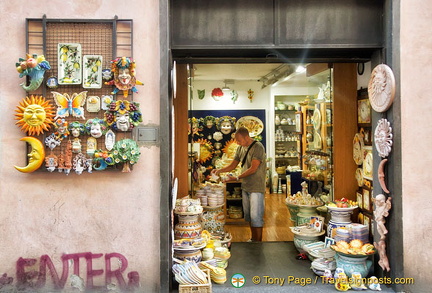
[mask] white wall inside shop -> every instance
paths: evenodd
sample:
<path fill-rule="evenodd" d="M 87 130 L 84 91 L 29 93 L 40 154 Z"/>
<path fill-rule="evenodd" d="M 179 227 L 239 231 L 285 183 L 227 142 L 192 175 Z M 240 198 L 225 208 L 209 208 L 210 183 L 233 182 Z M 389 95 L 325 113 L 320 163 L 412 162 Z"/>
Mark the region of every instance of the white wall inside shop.
<path fill-rule="evenodd" d="M 106 276 L 104 254 L 119 253 L 125 257 L 128 264 L 113 257 L 111 265 L 113 269 L 124 268 L 123 276 L 126 282 L 130 271 L 138 272 L 143 292 L 157 292 L 160 278 L 159 267 L 160 256 L 159 247 L 159 202 L 160 198 L 159 147 L 140 147 L 141 159 L 134 167 L 132 173 L 106 172 L 95 172 L 83 175 L 41 172 L 26 174 L 14 170 L 14 165 L 22 166 L 26 164 L 26 144 L 18 140 L 26 135 L 15 125 L 14 110 L 26 94 L 19 85 L 24 81 L 13 67 L 20 57 L 25 57 L 25 22 L 26 18 L 39 18 L 80 19 L 113 19 L 116 14 L 119 19 L 132 19 L 134 34 L 134 56 L 137 66 L 137 78 L 145 84 L 139 87 L 139 93 L 134 95 L 134 100 L 142 104 L 143 124 L 159 124 L 159 2 L 149 0 L 131 0 L 123 7 L 115 0 L 97 1 L 78 0 L 74 1 L 43 1 L 14 0 L 2 2 L 2 10 L 5 17 L 0 24 L 3 39 L 8 42 L 0 47 L 1 56 L 7 62 L 0 69 L 1 106 L 0 115 L 3 119 L 0 125 L 0 218 L 1 236 L 0 273 L 14 278 L 14 285 L 17 281 L 17 262 L 19 258 L 36 260 L 35 266 L 25 266 L 25 271 L 39 271 L 40 257 L 48 254 L 60 278 L 63 270 L 62 255 L 89 252 L 103 255 L 91 260 L 94 270 L 103 270 L 102 274 L 94 277 L 94 286 L 104 285 Z M 86 281 L 86 260 L 81 258 L 80 276 Z M 52 277 L 47 269 L 47 290 L 52 285 Z M 70 289 L 69 278 L 64 288 Z M 70 266 L 68 277 L 74 272 Z"/>

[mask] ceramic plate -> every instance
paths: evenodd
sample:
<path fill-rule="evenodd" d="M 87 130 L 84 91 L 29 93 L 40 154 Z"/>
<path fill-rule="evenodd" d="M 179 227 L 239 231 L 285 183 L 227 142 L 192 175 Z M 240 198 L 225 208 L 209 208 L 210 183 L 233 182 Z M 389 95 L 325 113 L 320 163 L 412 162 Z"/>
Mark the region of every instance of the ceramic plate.
<path fill-rule="evenodd" d="M 395 78 L 392 69 L 388 65 L 384 64 L 379 64 L 372 71 L 368 86 L 368 94 L 371 106 L 377 112 L 384 112 L 390 107 L 393 102 L 395 95 Z"/>
<path fill-rule="evenodd" d="M 62 85 L 73 84 L 81 84 L 82 80 L 82 74 L 81 45 L 78 43 L 58 43 L 57 49 L 58 55 L 58 83 Z"/>
<path fill-rule="evenodd" d="M 318 131 L 320 129 L 321 121 L 321 113 L 319 109 L 317 108 L 315 108 L 312 118 L 312 121 L 314 129 Z"/>
<path fill-rule="evenodd" d="M 359 258 L 367 258 L 367 257 L 376 253 L 376 250 L 374 250 L 374 252 L 370 254 L 364 254 L 366 255 L 360 254 L 349 254 L 337 251 L 332 248 L 336 253 L 346 257 Z"/>
<path fill-rule="evenodd" d="M 361 165 L 363 162 L 363 156 L 364 143 L 362 134 L 356 133 L 353 140 L 353 158 L 355 162 L 357 165 Z"/>
<path fill-rule="evenodd" d="M 327 208 L 331 211 L 337 211 L 341 212 L 348 211 L 352 211 L 358 208 L 358 206 L 357 206 L 346 208 L 333 207 L 329 206 L 326 205 Z"/>
<path fill-rule="evenodd" d="M 264 128 L 263 122 L 257 117 L 253 116 L 243 116 L 237 121 L 236 126 L 237 130 L 240 127 L 244 127 L 248 129 L 250 134 L 250 137 L 254 137 L 262 133 L 262 132 Z"/>
<path fill-rule="evenodd" d="M 100 55 L 83 55 L 83 88 L 93 88 L 98 89 L 102 87 L 102 65 L 103 57 Z"/>
<path fill-rule="evenodd" d="M 362 168 L 357 168 L 356 171 L 355 178 L 356 176 L 357 183 L 359 187 L 363 186 L 363 172 Z"/>

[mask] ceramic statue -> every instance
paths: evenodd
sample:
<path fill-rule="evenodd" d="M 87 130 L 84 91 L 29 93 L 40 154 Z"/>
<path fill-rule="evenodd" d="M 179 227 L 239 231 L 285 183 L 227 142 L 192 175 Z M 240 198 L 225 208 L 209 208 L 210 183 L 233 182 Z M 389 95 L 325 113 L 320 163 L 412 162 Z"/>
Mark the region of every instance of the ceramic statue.
<path fill-rule="evenodd" d="M 21 86 L 26 92 L 33 91 L 39 88 L 43 81 L 45 71 L 51 69 L 48 61 L 46 61 L 44 55 L 39 55 L 35 54 L 31 55 L 26 53 L 26 59 L 20 57 L 18 63 L 16 63 L 16 68 L 19 73 L 20 78 L 27 76 L 30 78 L 30 83 L 28 86 L 24 83 L 21 84 Z"/>

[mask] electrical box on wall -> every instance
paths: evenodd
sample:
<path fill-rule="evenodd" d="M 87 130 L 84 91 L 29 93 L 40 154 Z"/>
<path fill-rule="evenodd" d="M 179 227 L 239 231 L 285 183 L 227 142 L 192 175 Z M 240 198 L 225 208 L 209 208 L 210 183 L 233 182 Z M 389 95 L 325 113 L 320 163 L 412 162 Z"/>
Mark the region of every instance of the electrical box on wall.
<path fill-rule="evenodd" d="M 158 128 L 154 127 L 137 127 L 136 130 L 136 140 L 139 142 L 151 142 L 156 143 L 158 140 Z"/>

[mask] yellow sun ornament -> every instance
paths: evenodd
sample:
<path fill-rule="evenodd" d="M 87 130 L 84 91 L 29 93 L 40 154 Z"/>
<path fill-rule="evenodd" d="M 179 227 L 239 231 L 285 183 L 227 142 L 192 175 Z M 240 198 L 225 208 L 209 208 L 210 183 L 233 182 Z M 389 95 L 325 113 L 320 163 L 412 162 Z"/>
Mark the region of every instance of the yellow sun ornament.
<path fill-rule="evenodd" d="M 17 121 L 16 123 L 22 130 L 30 135 L 37 135 L 41 134 L 45 131 L 48 131 L 50 127 L 53 122 L 54 112 L 54 108 L 50 102 L 41 96 L 35 96 L 31 95 L 30 97 L 26 97 L 17 107 L 15 116 Z"/>

